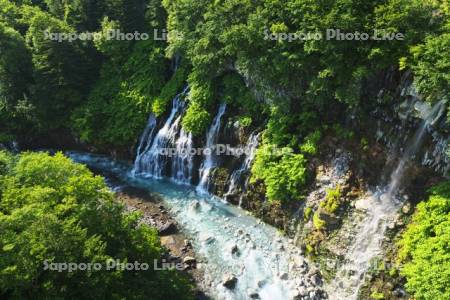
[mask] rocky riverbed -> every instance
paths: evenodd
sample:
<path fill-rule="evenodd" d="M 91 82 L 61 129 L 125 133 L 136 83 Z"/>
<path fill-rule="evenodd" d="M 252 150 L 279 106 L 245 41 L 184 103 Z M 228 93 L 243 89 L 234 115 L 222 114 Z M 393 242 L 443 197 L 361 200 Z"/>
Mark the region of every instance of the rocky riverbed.
<path fill-rule="evenodd" d="M 158 195 L 150 193 L 142 189 L 135 188 L 128 186 L 123 186 L 116 191 L 117 199 L 124 204 L 128 212 L 132 212 L 139 211 L 142 215 L 139 223 L 148 225 L 157 229 L 159 234 L 161 243 L 167 250 L 162 260 L 165 262 L 178 265 L 183 265 L 183 272 L 187 272 L 197 287 L 196 294 L 196 299 L 209 299 L 205 294 L 200 287 L 204 280 L 204 275 L 202 270 L 197 267 L 197 258 L 192 246 L 192 241 L 183 233 L 178 224 L 172 217 Z"/>

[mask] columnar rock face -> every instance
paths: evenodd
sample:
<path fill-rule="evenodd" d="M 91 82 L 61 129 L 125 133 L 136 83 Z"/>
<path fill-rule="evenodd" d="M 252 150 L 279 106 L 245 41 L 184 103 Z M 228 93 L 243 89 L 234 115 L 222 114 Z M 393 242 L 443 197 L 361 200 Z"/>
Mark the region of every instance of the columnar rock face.
<path fill-rule="evenodd" d="M 401 79 L 399 84 L 395 92 L 382 88 L 378 92 L 378 104 L 374 110 L 370 112 L 371 122 L 376 122 L 376 130 L 375 134 L 378 140 L 387 146 L 388 150 L 393 151 L 402 152 L 404 145 L 411 137 L 422 120 L 426 118 L 432 109 L 431 105 L 425 102 L 418 93 L 413 83 L 413 79 L 411 73 L 406 73 Z M 428 135 L 421 150 L 417 154 L 416 161 L 440 174 L 447 176 L 450 169 L 450 159 L 448 155 L 450 139 L 450 128 L 446 121 L 446 107 L 443 103 L 430 121 L 430 125 L 427 129 Z M 387 103 L 385 98 L 393 99 Z"/>

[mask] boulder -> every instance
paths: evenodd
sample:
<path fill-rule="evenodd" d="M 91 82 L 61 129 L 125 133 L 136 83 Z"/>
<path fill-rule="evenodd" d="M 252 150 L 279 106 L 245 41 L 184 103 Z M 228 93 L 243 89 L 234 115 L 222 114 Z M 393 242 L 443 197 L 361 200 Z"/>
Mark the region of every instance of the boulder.
<path fill-rule="evenodd" d="M 322 280 L 318 274 L 314 274 L 311 278 L 311 282 L 316 286 L 321 286 L 322 284 Z"/>
<path fill-rule="evenodd" d="M 409 214 L 411 211 L 411 205 L 408 201 L 404 206 L 403 204 L 402 211 L 405 214 Z"/>
<path fill-rule="evenodd" d="M 199 238 L 201 242 L 203 242 L 207 244 L 210 244 L 214 242 L 215 240 L 215 238 L 205 233 L 200 233 L 200 238 Z"/>
<path fill-rule="evenodd" d="M 261 288 L 267 284 L 267 282 L 265 280 L 261 280 L 257 282 L 258 287 Z"/>
<path fill-rule="evenodd" d="M 229 289 L 234 289 L 236 285 L 237 281 L 237 277 L 232 274 L 226 274 L 223 278 L 222 282 L 223 286 Z"/>
<path fill-rule="evenodd" d="M 190 256 L 186 256 L 183 260 L 183 264 L 184 263 L 190 266 L 193 265 L 197 264 L 196 263 L 196 259 L 195 258 Z"/>
<path fill-rule="evenodd" d="M 176 225 L 173 221 L 169 221 L 157 227 L 159 235 L 162 236 L 170 235 L 173 234 L 177 233 L 178 230 Z"/>
<path fill-rule="evenodd" d="M 239 255 L 240 253 L 239 249 L 237 245 L 233 245 L 231 248 L 231 254 L 234 255 Z"/>

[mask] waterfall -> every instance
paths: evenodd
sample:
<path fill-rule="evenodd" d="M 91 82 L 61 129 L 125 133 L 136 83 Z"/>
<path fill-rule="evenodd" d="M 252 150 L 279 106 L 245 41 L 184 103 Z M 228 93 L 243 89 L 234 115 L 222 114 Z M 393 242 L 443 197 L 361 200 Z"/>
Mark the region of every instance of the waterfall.
<path fill-rule="evenodd" d="M 217 142 L 221 123 L 221 119 L 226 109 L 226 104 L 222 103 L 219 108 L 218 112 L 214 119 L 212 124 L 207 133 L 206 138 L 206 142 L 205 157 L 204 161 L 201 166 L 199 172 L 199 176 L 200 180 L 196 190 L 197 192 L 206 193 L 208 192 L 210 183 L 209 181 L 210 173 L 213 168 L 217 166 L 217 156 L 214 152 Z"/>
<path fill-rule="evenodd" d="M 244 183 L 242 182 L 245 175 L 248 174 L 252 163 L 255 157 L 257 146 L 258 148 L 260 134 L 252 133 L 249 138 L 245 147 L 245 152 L 246 156 L 241 166 L 237 169 L 231 174 L 229 186 L 228 190 L 224 196 L 226 197 L 234 194 L 238 192 L 239 187 L 245 189 L 248 183 L 248 176 Z M 241 194 L 240 201 L 242 198 Z"/>
<path fill-rule="evenodd" d="M 417 152 L 420 148 L 423 142 L 425 135 L 430 124 L 434 124 L 436 122 L 436 118 L 441 111 L 444 102 L 441 101 L 435 104 L 430 110 L 425 112 L 423 116 L 423 120 L 419 128 L 416 132 L 411 142 L 406 149 L 402 157 L 393 173 L 391 175 L 391 179 L 387 193 L 387 198 L 393 198 L 398 190 L 402 182 L 408 161 L 412 160 Z"/>
<path fill-rule="evenodd" d="M 192 180 L 193 164 L 193 140 L 192 133 L 188 133 L 181 129 L 179 139 L 175 142 L 176 148 L 176 153 L 172 160 L 172 180 L 177 183 L 184 184 L 190 184 Z"/>
<path fill-rule="evenodd" d="M 149 118 L 145 129 L 142 135 L 141 136 L 137 150 L 137 153 L 133 170 L 134 173 L 138 172 L 143 168 L 141 159 L 143 154 L 147 152 L 151 146 L 155 130 L 157 124 L 157 120 L 154 114 L 152 113 Z"/>
<path fill-rule="evenodd" d="M 395 197 L 403 180 L 407 169 L 408 161 L 412 160 L 422 144 L 426 135 L 427 129 L 434 120 L 443 103 L 439 102 L 426 114 L 420 126 L 417 130 L 411 141 L 407 146 L 397 166 L 392 173 L 390 181 L 386 188 L 380 189 L 368 197 L 357 201 L 356 207 L 365 211 L 365 217 L 362 223 L 357 226 L 355 232 L 355 237 L 350 248 L 347 251 L 344 262 L 337 274 L 335 279 L 328 288 L 328 291 L 330 299 L 357 299 L 359 291 L 364 282 L 366 274 L 373 259 L 382 254 L 382 244 L 388 225 L 395 221 L 396 215 L 402 203 L 403 202 Z"/>
<path fill-rule="evenodd" d="M 171 152 L 167 153 L 175 144 L 177 135 L 180 130 L 181 117 L 185 107 L 185 103 L 182 99 L 185 95 L 187 91 L 187 87 L 183 92 L 177 95 L 172 102 L 172 109 L 168 118 L 163 126 L 153 139 L 153 132 L 156 125 L 156 119 L 154 122 L 152 116 L 150 117 L 148 125 L 143 134 L 138 148 L 138 152 L 134 166 L 133 173 L 144 175 L 156 178 L 160 178 L 163 176 L 170 157 Z M 187 144 L 183 143 L 184 144 L 179 146 L 181 147 Z"/>

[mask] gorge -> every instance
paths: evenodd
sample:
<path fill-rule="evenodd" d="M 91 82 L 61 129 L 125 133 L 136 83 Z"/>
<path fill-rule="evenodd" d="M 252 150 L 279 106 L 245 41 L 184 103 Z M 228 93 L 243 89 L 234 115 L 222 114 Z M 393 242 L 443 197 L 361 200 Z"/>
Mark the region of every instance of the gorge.
<path fill-rule="evenodd" d="M 24 299 L 279 300 L 450 300 L 450 8 L 447 0 L 334 0 L 320 1 L 298 0 L 0 0 L 0 299 Z M 130 267 L 112 270 L 88 270 L 83 267 L 107 265 L 111 260 Z M 47 264 L 78 266 L 73 270 L 49 269 Z M 148 269 L 134 269 L 145 264 Z"/>

